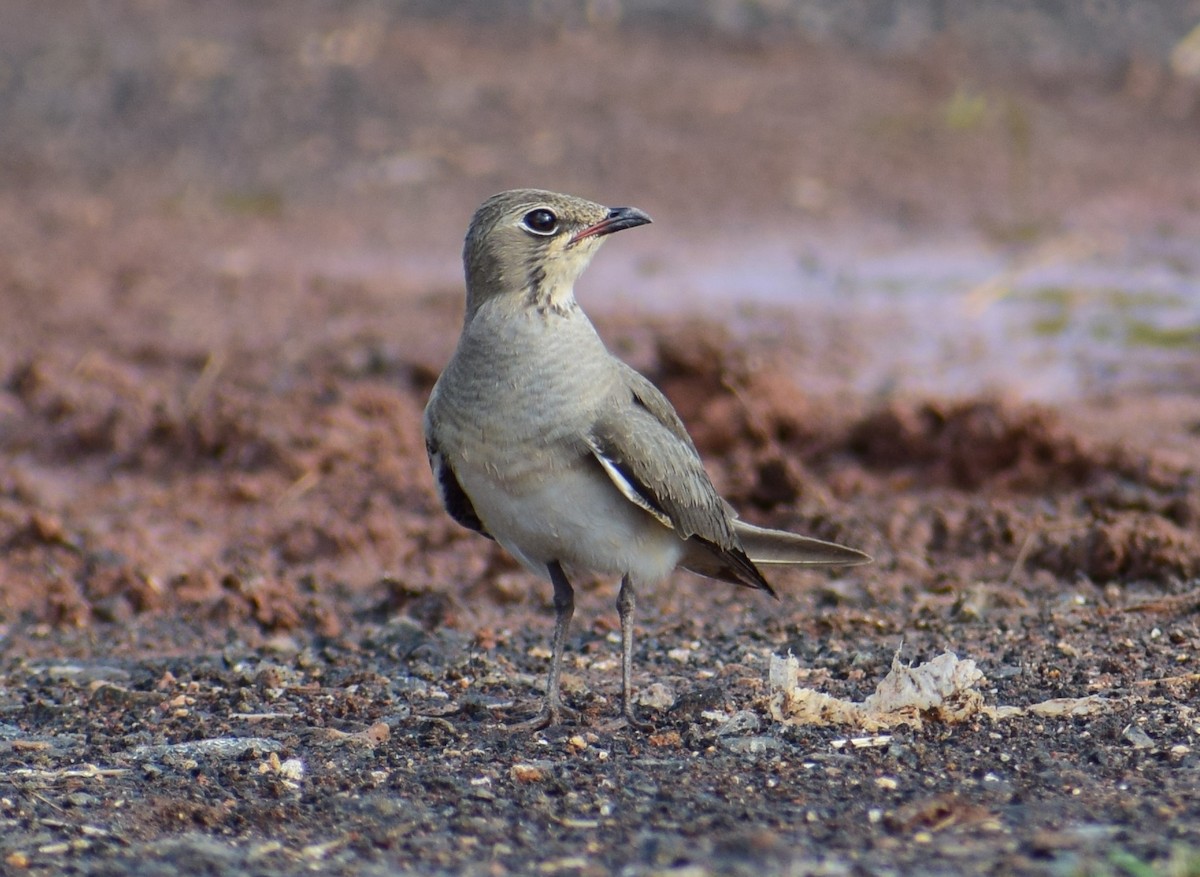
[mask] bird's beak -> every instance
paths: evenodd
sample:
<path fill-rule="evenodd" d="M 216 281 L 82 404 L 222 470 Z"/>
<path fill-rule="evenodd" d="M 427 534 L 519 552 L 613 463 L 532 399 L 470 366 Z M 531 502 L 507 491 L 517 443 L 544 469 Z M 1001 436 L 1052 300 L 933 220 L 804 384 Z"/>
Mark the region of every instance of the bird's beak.
<path fill-rule="evenodd" d="M 599 222 L 580 230 L 568 242 L 573 245 L 587 238 L 604 236 L 618 231 L 650 223 L 651 219 L 647 214 L 633 207 L 618 207 L 610 209 L 608 216 Z"/>

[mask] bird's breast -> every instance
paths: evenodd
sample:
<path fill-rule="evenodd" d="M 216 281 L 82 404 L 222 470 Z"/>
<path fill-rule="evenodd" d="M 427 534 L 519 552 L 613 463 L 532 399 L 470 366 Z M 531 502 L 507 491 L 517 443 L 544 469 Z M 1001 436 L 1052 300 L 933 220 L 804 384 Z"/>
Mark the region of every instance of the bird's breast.
<path fill-rule="evenodd" d="M 500 319 L 482 311 L 466 328 L 457 351 L 438 382 L 431 404 L 438 426 L 440 443 L 452 453 L 472 456 L 483 455 L 499 472 L 524 469 L 552 448 L 583 447 L 585 437 L 605 399 L 618 390 L 618 373 L 609 353 L 586 318 L 523 312 Z"/>
<path fill-rule="evenodd" d="M 544 575 L 551 560 L 600 572 L 627 572 L 643 580 L 658 579 L 675 567 L 683 549 L 683 540 L 618 491 L 587 444 L 598 414 L 623 388 L 620 370 L 586 318 L 523 312 L 500 319 L 480 311 L 466 328 L 455 355 L 436 385 L 427 414 L 427 427 L 435 432 L 440 454 L 451 466 L 487 532 L 533 571 Z"/>

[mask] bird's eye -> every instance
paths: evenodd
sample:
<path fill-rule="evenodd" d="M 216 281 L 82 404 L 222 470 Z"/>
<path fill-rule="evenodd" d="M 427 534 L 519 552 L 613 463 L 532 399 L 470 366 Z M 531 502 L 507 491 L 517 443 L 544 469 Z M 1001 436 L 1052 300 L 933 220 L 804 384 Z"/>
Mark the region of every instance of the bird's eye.
<path fill-rule="evenodd" d="M 534 234 L 545 236 L 554 234 L 558 229 L 558 218 L 553 211 L 546 208 L 539 208 L 526 213 L 522 220 L 523 227 Z"/>

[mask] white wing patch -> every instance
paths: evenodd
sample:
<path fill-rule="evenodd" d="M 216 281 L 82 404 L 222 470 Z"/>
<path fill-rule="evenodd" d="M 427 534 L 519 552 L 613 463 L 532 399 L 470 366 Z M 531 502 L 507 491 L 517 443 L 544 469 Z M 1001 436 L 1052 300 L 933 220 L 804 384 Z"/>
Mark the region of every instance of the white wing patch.
<path fill-rule="evenodd" d="M 625 498 L 632 503 L 650 514 L 667 528 L 674 529 L 674 525 L 670 518 L 661 510 L 657 508 L 639 492 L 635 485 L 631 483 L 616 463 L 603 453 L 594 440 L 589 438 L 588 444 L 594 456 L 598 460 L 613 483 Z"/>

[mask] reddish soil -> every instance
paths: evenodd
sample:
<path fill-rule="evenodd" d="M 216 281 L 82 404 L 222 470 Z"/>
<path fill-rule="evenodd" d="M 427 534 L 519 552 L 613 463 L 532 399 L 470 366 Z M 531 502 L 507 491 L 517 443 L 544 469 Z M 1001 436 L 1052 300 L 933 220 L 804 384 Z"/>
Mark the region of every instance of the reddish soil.
<path fill-rule="evenodd" d="M 81 62 L 72 96 L 98 80 L 131 103 L 75 107 L 77 125 L 59 125 L 14 101 L 0 207 L 0 773 L 0 856 L 5 873 L 70 874 L 793 874 L 1200 873 L 1200 471 L 1200 389 L 1039 406 L 1007 398 L 860 398 L 805 390 L 825 362 L 800 350 L 756 348 L 708 320 L 608 314 L 600 330 L 666 391 L 690 427 L 719 488 L 749 519 L 844 542 L 874 554 L 873 566 L 832 573 L 778 572 L 780 602 L 682 574 L 643 596 L 635 668 L 653 733 L 605 728 L 616 709 L 615 582 L 583 581 L 564 687 L 583 721 L 531 736 L 503 728 L 535 710 L 547 664 L 550 592 L 492 544 L 458 527 L 438 508 L 419 433 L 423 401 L 457 335 L 462 291 L 421 274 L 446 275 L 473 206 L 491 190 L 528 182 L 657 207 L 679 232 L 777 216 L 811 227 L 886 227 L 895 239 L 964 224 L 986 233 L 1049 224 L 1195 223 L 1200 174 L 1157 175 L 1197 163 L 1189 92 L 1165 78 L 1071 85 L 980 79 L 1028 110 L 1035 142 L 1022 170 L 988 132 L 955 139 L 928 123 L 967 63 L 951 46 L 935 61 L 882 63 L 823 50 L 590 31 L 522 36 L 460 24 L 287 14 L 273 5 L 196 22 L 179 13 L 149 22 L 85 19 L 57 48 L 99 35 L 110 55 Z M 1020 717 L 894 728 L 879 746 L 846 745 L 855 728 L 777 725 L 766 708 L 768 659 L 791 651 L 825 692 L 861 700 L 885 674 L 902 643 L 905 660 L 929 659 L 947 648 L 980 664 L 988 704 L 1017 706 L 1096 694 L 1103 708 L 1078 718 Z M 16 4 L 30 28 L 5 35 L 27 73 L 42 14 Z M 798 178 L 822 181 L 814 213 L 780 192 Z M 278 99 L 282 123 L 255 130 L 248 112 Z M 340 88 L 348 118 L 328 119 L 312 103 Z M 105 127 L 124 111 L 131 133 Z M 197 137 L 225 135 L 233 152 Z M 227 98 L 232 116 L 205 115 Z"/>

